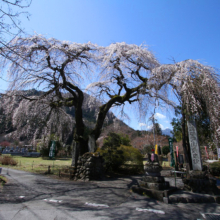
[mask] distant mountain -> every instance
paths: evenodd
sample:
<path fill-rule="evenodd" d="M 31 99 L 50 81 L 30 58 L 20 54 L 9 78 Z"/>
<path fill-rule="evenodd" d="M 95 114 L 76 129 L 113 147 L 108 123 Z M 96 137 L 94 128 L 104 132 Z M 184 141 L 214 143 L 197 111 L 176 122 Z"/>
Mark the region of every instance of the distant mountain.
<path fill-rule="evenodd" d="M 155 141 L 161 146 L 168 145 L 168 139 L 165 135 L 173 136 L 172 135 L 169 128 L 162 131 L 163 135 L 156 135 L 155 138 L 151 131 L 145 131 L 135 130 L 130 127 L 120 120 L 110 111 L 107 115 L 106 122 L 105 122 L 99 139 L 97 144 L 101 147 L 103 143 L 104 139 L 108 134 L 110 132 L 120 133 L 121 134 L 128 135 L 131 140 L 132 146 L 142 150 L 144 146 L 153 146 Z M 99 110 L 100 102 L 94 97 L 89 96 L 89 95 L 84 93 L 83 112 L 84 122 L 88 130 L 92 129 L 95 125 L 97 114 Z M 17 128 L 12 126 L 12 121 L 6 121 L 5 116 L 1 108 L 1 96 L 0 99 L 0 135 L 10 134 L 12 132 Z M 31 96 L 36 95 L 34 96 L 42 95 L 43 91 L 39 91 L 32 89 L 34 90 L 28 90 L 24 91 L 26 96 Z M 66 107 L 64 110 L 74 118 L 75 114 L 75 109 Z M 33 138 L 32 136 L 26 137 L 28 136 L 17 136 L 21 140 L 30 142 Z M 11 110 L 15 112 L 21 100 L 17 99 L 14 104 L 14 109 Z"/>
<path fill-rule="evenodd" d="M 103 128 L 103 130 L 97 142 L 98 147 L 102 147 L 104 140 L 107 136 L 109 132 L 112 132 L 121 134 L 126 135 L 130 138 L 132 146 L 140 150 L 141 151 L 143 151 L 143 148 L 147 146 L 151 146 L 153 147 L 155 143 L 161 146 L 169 146 L 168 137 L 164 135 L 156 135 L 154 136 L 153 132 L 150 131 L 136 130 L 133 129 L 123 122 L 117 119 L 116 118 L 115 122 Z"/>
<path fill-rule="evenodd" d="M 162 129 L 162 134 L 165 135 L 172 137 L 173 137 L 173 134 L 171 132 L 172 130 L 168 128 L 163 130 Z"/>

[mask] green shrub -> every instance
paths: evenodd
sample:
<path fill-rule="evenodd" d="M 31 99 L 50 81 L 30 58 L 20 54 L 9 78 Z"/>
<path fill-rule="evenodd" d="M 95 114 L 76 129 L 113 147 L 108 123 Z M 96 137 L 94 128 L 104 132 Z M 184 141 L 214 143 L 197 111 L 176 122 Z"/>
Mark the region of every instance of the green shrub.
<path fill-rule="evenodd" d="M 143 173 L 144 169 L 143 162 L 143 156 L 139 150 L 131 146 L 127 146 L 121 145 L 119 149 L 120 149 L 123 151 L 124 161 L 125 161 L 123 165 L 120 166 L 120 171 L 124 173 L 124 174 L 128 174 L 132 175 L 139 174 Z"/>
<path fill-rule="evenodd" d="M 123 164 L 123 170 L 126 171 L 126 168 L 129 172 L 132 171 L 132 173 L 137 172 L 143 167 L 143 157 L 140 151 L 130 145 L 130 140 L 128 136 L 124 136 L 120 134 L 113 133 L 109 133 L 107 138 L 105 138 L 104 143 L 102 149 L 97 149 L 97 150 L 103 157 L 105 161 L 105 168 L 107 172 L 110 171 L 119 171 Z"/>
<path fill-rule="evenodd" d="M 7 179 L 5 177 L 1 176 L 1 173 L 0 175 L 0 184 L 3 185 L 7 182 Z"/>
<path fill-rule="evenodd" d="M 110 171 L 116 171 L 124 162 L 123 152 L 116 147 L 108 147 L 110 148 L 102 149 L 98 148 L 97 151 L 98 153 L 99 151 L 102 156 L 105 161 L 105 169 L 107 172 Z"/>
<path fill-rule="evenodd" d="M 168 146 L 163 146 L 162 148 L 162 152 L 165 156 L 166 155 L 170 152 L 170 147 Z"/>
<path fill-rule="evenodd" d="M 101 154 L 103 157 L 105 161 L 105 168 L 107 172 L 110 171 L 116 171 L 124 162 L 124 160 L 123 151 L 119 149 L 120 146 L 122 142 L 122 136 L 118 134 L 111 132 L 108 135 L 108 137 L 104 139 L 104 143 L 102 149 L 98 149 L 98 150 Z"/>
<path fill-rule="evenodd" d="M 123 152 L 124 161 L 125 163 L 128 162 L 131 164 L 138 165 L 143 165 L 143 156 L 139 150 L 131 146 L 128 146 L 122 145 L 118 148 Z"/>
<path fill-rule="evenodd" d="M 51 148 L 46 147 L 42 147 L 40 151 L 40 152 L 43 158 L 44 157 L 48 157 L 49 155 L 49 149 Z"/>
<path fill-rule="evenodd" d="M 3 156 L 1 157 L 0 158 L 0 163 L 3 165 L 10 165 L 14 166 L 17 165 L 18 162 L 10 156 Z"/>
<path fill-rule="evenodd" d="M 143 166 L 143 165 L 128 164 L 124 164 L 122 165 L 121 165 L 118 171 L 123 174 L 135 175 L 138 174 L 143 174 L 144 171 Z"/>
<path fill-rule="evenodd" d="M 209 165 L 209 170 L 212 175 L 216 176 L 220 176 L 220 162 L 214 162 Z"/>

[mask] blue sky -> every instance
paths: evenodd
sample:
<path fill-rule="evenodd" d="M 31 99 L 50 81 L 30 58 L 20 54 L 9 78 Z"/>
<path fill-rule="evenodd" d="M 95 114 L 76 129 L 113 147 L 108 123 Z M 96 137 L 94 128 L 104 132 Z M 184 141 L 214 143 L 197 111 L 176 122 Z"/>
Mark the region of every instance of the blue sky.
<path fill-rule="evenodd" d="M 161 63 L 172 63 L 172 60 L 179 61 L 187 59 L 195 59 L 205 64 L 220 68 L 220 1 L 218 0 L 61 0 L 34 0 L 28 10 L 31 15 L 29 22 L 26 18 L 21 18 L 22 25 L 28 34 L 34 34 L 34 32 L 59 39 L 82 43 L 90 41 L 99 45 L 106 46 L 114 42 L 123 42 L 139 45 L 143 43 L 148 45 Z M 163 116 L 158 114 L 158 122 L 162 124 L 163 128 L 171 127 L 170 122 L 172 112 L 169 117 L 165 113 L 160 111 Z M 129 125 L 136 129 L 140 129 L 138 118 L 129 112 L 131 119 Z M 1 91 L 6 88 L 6 83 L 0 80 Z M 147 123 L 147 126 L 151 125 Z"/>

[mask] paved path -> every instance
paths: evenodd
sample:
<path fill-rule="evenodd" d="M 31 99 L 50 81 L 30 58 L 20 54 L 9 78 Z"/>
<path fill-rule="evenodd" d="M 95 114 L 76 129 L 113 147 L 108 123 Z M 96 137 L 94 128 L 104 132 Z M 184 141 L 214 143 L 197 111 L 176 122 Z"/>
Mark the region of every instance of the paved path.
<path fill-rule="evenodd" d="M 220 213 L 220 206 L 216 204 L 167 204 L 130 192 L 129 188 L 133 185 L 137 183 L 137 177 L 109 179 L 104 181 L 78 182 L 48 178 L 47 176 L 39 175 L 21 171 L 9 169 L 8 174 L 4 168 L 2 174 L 8 178 L 9 183 L 0 189 L 0 220 L 36 220 L 52 220 L 77 219 L 84 220 L 100 219 L 107 220 L 112 219 L 116 220 L 133 219 L 194 219 L 203 219 L 200 213 Z M 159 209 L 159 213 L 152 212 Z"/>

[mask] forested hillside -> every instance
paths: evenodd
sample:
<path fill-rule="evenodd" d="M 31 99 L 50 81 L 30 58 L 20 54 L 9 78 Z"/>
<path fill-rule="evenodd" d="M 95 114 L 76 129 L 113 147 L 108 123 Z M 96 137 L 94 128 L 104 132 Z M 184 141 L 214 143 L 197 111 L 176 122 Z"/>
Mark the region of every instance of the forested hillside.
<path fill-rule="evenodd" d="M 17 97 L 17 98 L 12 99 L 9 101 L 14 103 L 5 103 L 5 101 L 3 105 L 3 97 L 0 97 L 0 135 L 5 135 L 9 137 L 15 138 L 22 141 L 25 140 L 32 141 L 33 137 L 34 132 L 31 133 L 27 135 L 21 133 L 17 135 L 17 131 L 16 133 L 17 137 L 13 136 L 17 128 L 13 125 L 13 116 L 16 111 L 18 111 L 19 105 L 22 105 L 21 101 L 22 99 Z M 87 94 L 84 93 L 83 113 L 84 123 L 86 125 L 87 129 L 90 129 L 94 127 L 96 118 L 97 117 L 98 107 L 98 100 L 92 97 L 92 98 Z M 38 96 L 43 94 L 45 92 L 34 90 L 36 89 L 31 89 L 33 90 L 28 90 L 22 91 L 22 94 L 28 97 Z M 76 110 L 72 107 L 63 107 L 64 111 L 68 114 L 72 116 L 72 120 L 74 121 L 75 111 Z M 107 114 L 105 126 L 113 123 L 113 121 L 116 117 L 113 115 L 114 114 L 110 112 Z M 6 117 L 4 110 L 7 104 L 11 106 L 13 106 L 11 110 L 11 113 L 10 117 Z M 28 123 L 28 118 L 26 122 L 25 119 L 20 119 L 24 121 L 23 123 Z M 35 124 L 36 127 L 32 127 L 33 131 L 38 125 L 38 123 Z M 39 134 L 37 138 L 41 138 L 41 134 Z M 96 104 L 97 102 L 97 106 L 96 108 Z"/>
<path fill-rule="evenodd" d="M 109 112 L 101 134 L 99 139 L 97 140 L 97 144 L 102 147 L 104 137 L 106 137 L 109 132 L 122 133 L 120 134 L 128 135 L 131 140 L 132 145 L 138 149 L 143 150 L 144 146 L 154 146 L 154 138 L 156 143 L 162 146 L 168 145 L 167 137 L 163 135 L 157 135 L 154 137 L 152 132 L 143 131 L 135 130 L 130 127 L 120 120 L 116 118 L 112 112 Z M 21 102 L 21 98 L 13 99 L 13 109 L 11 109 L 11 117 L 9 117 L 9 120 L 6 120 L 6 116 L 4 113 L 4 107 L 6 107 L 2 105 L 2 100 L 0 97 L 0 136 L 11 137 L 19 141 L 33 142 L 32 141 L 34 137 L 31 135 L 26 136 L 22 133 L 15 138 L 13 135 L 17 128 L 13 124 L 13 112 L 18 110 L 19 105 Z M 84 93 L 83 114 L 84 122 L 87 128 L 85 132 L 89 132 L 90 129 L 94 127 L 97 115 L 98 109 L 99 103 L 98 105 L 98 100 L 93 97 L 92 98 L 87 94 Z M 23 91 L 24 95 L 29 97 L 42 95 L 44 92 L 33 89 L 29 90 Z M 71 107 L 65 107 L 65 112 L 70 115 L 71 115 L 73 120 L 75 115 L 75 109 Z M 69 137 L 66 139 L 68 143 L 66 144 L 70 144 L 72 138 L 70 134 Z M 43 133 L 36 137 L 38 139 L 42 138 Z M 32 130 L 37 129 L 33 127 Z"/>

